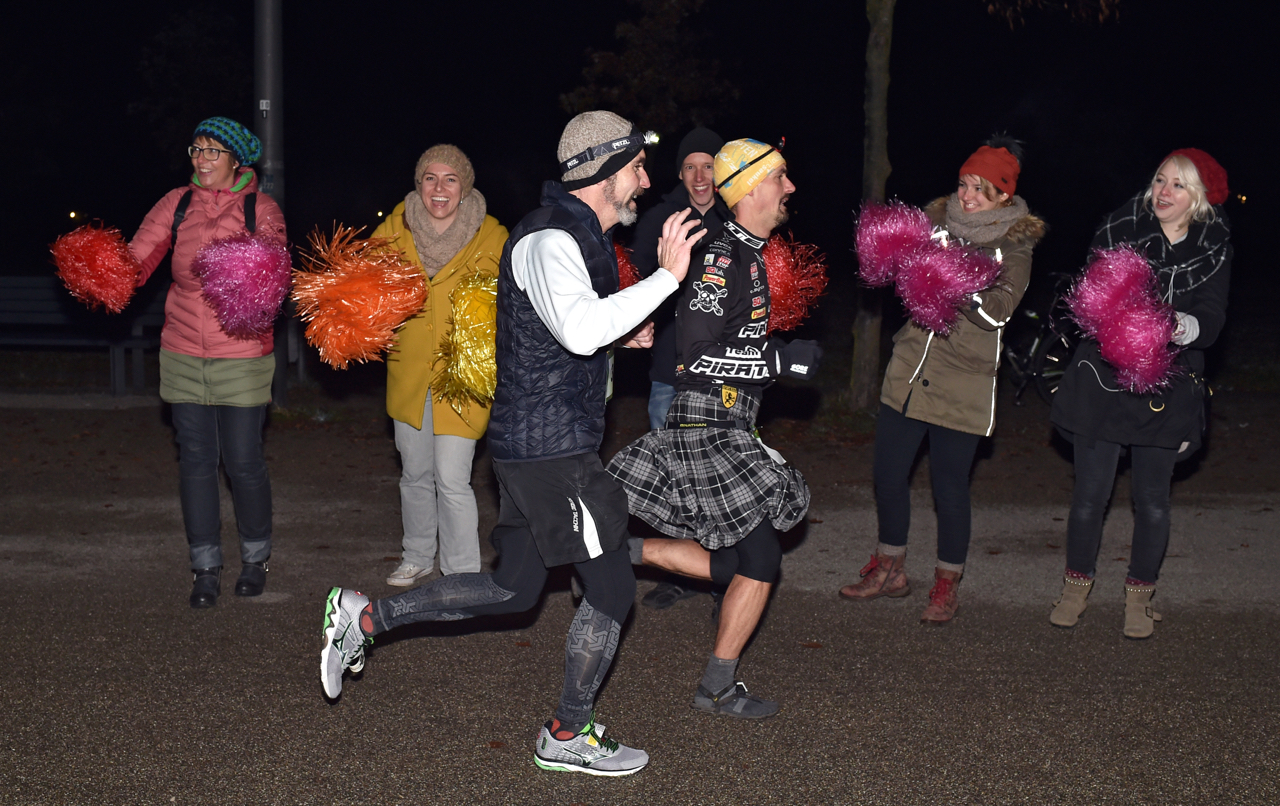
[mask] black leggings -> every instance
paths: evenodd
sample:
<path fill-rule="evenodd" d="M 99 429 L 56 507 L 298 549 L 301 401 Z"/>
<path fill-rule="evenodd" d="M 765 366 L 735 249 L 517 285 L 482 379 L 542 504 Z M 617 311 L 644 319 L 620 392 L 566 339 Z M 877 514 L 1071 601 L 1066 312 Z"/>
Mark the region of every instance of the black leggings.
<path fill-rule="evenodd" d="M 930 475 L 938 523 L 937 558 L 943 562 L 958 565 L 965 563 L 971 534 L 971 513 L 969 479 L 980 436 L 909 418 L 882 403 L 877 420 L 874 454 L 874 480 L 880 543 L 893 546 L 906 546 L 908 539 L 911 506 L 910 495 L 910 471 L 925 435 L 929 438 Z"/>
<path fill-rule="evenodd" d="M 1175 449 L 1146 446 L 1130 446 L 1132 473 L 1131 485 L 1135 521 L 1128 574 L 1130 578 L 1149 583 L 1155 583 L 1167 547 L 1170 530 L 1170 497 L 1172 473 L 1178 454 Z M 1102 534 L 1104 516 L 1113 491 L 1121 445 L 1099 440 L 1094 442 L 1076 435 L 1074 442 L 1075 485 L 1068 523 L 1067 566 L 1069 570 L 1093 577 Z"/>
<path fill-rule="evenodd" d="M 710 551 L 710 574 L 713 581 L 721 585 L 728 585 L 735 574 L 754 580 L 773 584 L 776 580 L 779 572 L 782 553 L 778 533 L 767 517 L 747 535 L 732 546 Z"/>

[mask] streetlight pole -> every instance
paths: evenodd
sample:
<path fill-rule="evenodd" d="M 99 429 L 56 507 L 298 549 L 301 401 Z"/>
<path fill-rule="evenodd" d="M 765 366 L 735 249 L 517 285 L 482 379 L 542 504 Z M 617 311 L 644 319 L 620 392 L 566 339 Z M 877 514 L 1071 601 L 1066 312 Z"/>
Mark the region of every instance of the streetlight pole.
<path fill-rule="evenodd" d="M 259 191 L 270 195 L 283 210 L 285 206 L 285 185 L 283 127 L 282 0 L 255 0 L 254 84 L 259 116 L 254 125 L 263 143 L 263 155 L 258 164 Z M 274 350 L 276 362 L 272 393 L 273 403 L 280 408 L 287 407 L 287 372 L 290 354 L 296 355 L 301 374 L 303 361 L 297 342 L 297 328 L 292 316 L 292 302 L 286 298 L 282 324 L 276 330 Z"/>

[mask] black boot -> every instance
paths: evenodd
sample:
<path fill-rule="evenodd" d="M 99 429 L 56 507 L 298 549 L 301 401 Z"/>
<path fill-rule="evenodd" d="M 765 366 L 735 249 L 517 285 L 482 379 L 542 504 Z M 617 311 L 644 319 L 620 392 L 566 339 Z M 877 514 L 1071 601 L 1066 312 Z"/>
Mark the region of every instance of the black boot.
<path fill-rule="evenodd" d="M 267 568 L 266 563 L 244 563 L 242 569 L 235 586 L 235 595 L 245 597 L 254 597 L 262 594 L 265 588 Z"/>
<path fill-rule="evenodd" d="M 192 608 L 211 608 L 215 606 L 220 592 L 220 576 L 221 566 L 194 570 L 193 586 L 189 601 Z"/>

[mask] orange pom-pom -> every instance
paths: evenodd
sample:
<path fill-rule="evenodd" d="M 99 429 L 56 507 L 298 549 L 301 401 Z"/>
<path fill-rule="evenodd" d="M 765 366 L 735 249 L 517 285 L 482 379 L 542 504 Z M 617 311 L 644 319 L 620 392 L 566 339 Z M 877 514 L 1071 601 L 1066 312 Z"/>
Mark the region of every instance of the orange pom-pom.
<path fill-rule="evenodd" d="M 307 270 L 295 270 L 293 296 L 298 306 L 298 315 L 308 323 L 304 334 L 309 342 L 318 349 L 322 360 L 338 369 L 345 369 L 351 361 L 382 360 L 382 355 L 393 343 L 396 329 L 422 309 L 428 289 L 422 271 L 389 246 L 389 239 L 357 239 L 358 230 L 338 227 L 330 239 L 317 230 L 309 234 L 310 252 L 302 257 Z"/>
<path fill-rule="evenodd" d="M 615 241 L 614 245 L 617 258 L 619 273 L 619 288 L 624 289 L 638 283 L 641 279 L 638 271 L 631 259 L 631 251 L 627 249 L 620 243 Z"/>
<path fill-rule="evenodd" d="M 797 243 L 787 237 L 778 234 L 771 237 L 762 251 L 765 263 L 770 296 L 769 332 L 793 330 L 807 318 L 809 310 L 826 287 L 827 280 L 825 259 L 816 246 Z"/>
<path fill-rule="evenodd" d="M 58 238 L 50 247 L 57 269 L 56 273 L 74 297 L 94 309 L 100 306 L 113 313 L 120 313 L 131 300 L 135 291 L 141 266 L 131 253 L 119 230 L 88 224 Z"/>

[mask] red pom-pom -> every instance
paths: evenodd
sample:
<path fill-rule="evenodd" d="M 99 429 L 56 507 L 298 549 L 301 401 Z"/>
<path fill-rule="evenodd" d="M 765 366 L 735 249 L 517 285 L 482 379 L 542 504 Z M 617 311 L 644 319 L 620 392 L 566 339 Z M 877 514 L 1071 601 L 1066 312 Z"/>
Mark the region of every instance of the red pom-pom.
<path fill-rule="evenodd" d="M 924 211 L 896 200 L 886 205 L 872 201 L 866 202 L 858 218 L 855 236 L 855 246 L 860 265 L 859 274 L 862 281 L 874 288 L 893 284 L 904 262 L 912 252 L 929 244 L 932 231 L 932 223 Z"/>
<path fill-rule="evenodd" d="M 119 230 L 91 225 L 84 225 L 60 237 L 50 246 L 58 276 L 73 296 L 93 309 L 101 306 L 113 313 L 120 313 L 131 300 L 136 288 L 141 266 L 131 253 Z"/>
<path fill-rule="evenodd" d="M 203 294 L 215 310 L 219 323 L 228 335 L 239 338 L 250 338 L 270 333 L 289 287 L 291 271 L 291 259 L 287 247 L 254 236 L 239 235 L 210 242 L 200 248 L 191 262 L 191 271 L 201 284 Z"/>
<path fill-rule="evenodd" d="M 308 323 L 305 333 L 308 342 L 318 349 L 322 360 L 339 369 L 345 369 L 351 361 L 382 360 L 381 354 L 394 343 L 396 330 L 410 317 L 422 310 L 427 291 L 423 272 L 389 245 L 389 239 L 355 239 L 356 230 L 338 227 L 331 239 L 315 231 L 309 236 L 312 253 L 303 257 L 310 271 L 295 271 L 293 297 L 298 304 L 298 315 Z"/>
<path fill-rule="evenodd" d="M 969 306 L 973 294 L 990 287 L 1000 275 L 1001 265 L 981 250 L 954 244 L 944 247 L 937 243 L 931 242 L 908 253 L 902 260 L 895 284 L 897 292 L 911 317 L 917 324 L 940 335 L 947 335 L 960 317 L 961 309 Z"/>
<path fill-rule="evenodd" d="M 615 240 L 614 245 L 619 271 L 619 286 L 621 290 L 638 283 L 641 279 L 638 271 L 631 259 L 631 252 Z"/>
<path fill-rule="evenodd" d="M 806 319 L 810 308 L 824 291 L 828 280 L 824 257 L 814 245 L 797 243 L 780 235 L 773 235 L 762 250 L 770 294 L 770 309 L 768 321 L 768 332 L 792 330 Z"/>
<path fill-rule="evenodd" d="M 1132 246 L 1126 244 L 1109 250 L 1097 250 L 1083 273 L 1065 299 L 1074 319 L 1086 335 L 1097 340 L 1103 358 L 1115 369 L 1117 381 L 1130 391 L 1145 394 L 1166 387 L 1179 372 L 1174 362 L 1181 349 L 1170 343 L 1176 324 L 1174 308 L 1160 299 L 1156 279 L 1144 255 Z"/>

